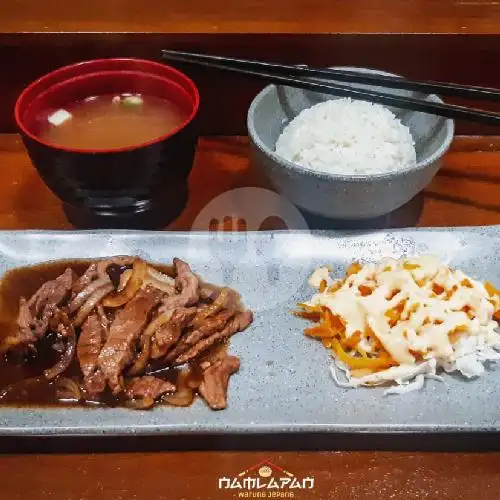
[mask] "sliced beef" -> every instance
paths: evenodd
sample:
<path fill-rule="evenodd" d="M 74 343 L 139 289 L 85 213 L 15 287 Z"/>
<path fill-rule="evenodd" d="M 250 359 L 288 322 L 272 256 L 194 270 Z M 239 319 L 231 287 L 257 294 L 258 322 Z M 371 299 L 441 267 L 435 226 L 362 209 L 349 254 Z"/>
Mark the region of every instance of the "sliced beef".
<path fill-rule="evenodd" d="M 49 380 L 53 380 L 63 373 L 70 365 L 75 355 L 77 343 L 76 333 L 72 324 L 68 322 L 67 324 L 60 323 L 56 331 L 65 339 L 65 345 L 62 351 L 60 351 L 61 355 L 55 364 L 51 368 L 44 370 L 44 376 Z"/>
<path fill-rule="evenodd" d="M 109 326 L 109 320 L 106 314 L 102 305 L 103 304 L 98 304 L 97 308 L 96 306 L 96 311 L 99 318 L 101 324 L 105 332 L 105 339 L 107 339 Z"/>
<path fill-rule="evenodd" d="M 47 331 L 57 334 L 55 339 L 51 338 L 51 348 L 59 353 L 65 352 L 67 347 L 65 342 L 70 336 L 74 335 L 74 329 L 66 310 L 57 308 L 49 320 Z M 76 341 L 75 346 L 76 348 Z"/>
<path fill-rule="evenodd" d="M 216 314 L 220 311 L 225 309 L 227 310 L 236 311 L 239 302 L 237 294 L 229 288 L 225 287 L 220 289 L 213 302 L 199 308 L 197 313 L 191 324 L 195 328 L 202 324 L 207 318 Z"/>
<path fill-rule="evenodd" d="M 214 285 L 206 283 L 204 283 L 200 285 L 199 292 L 200 299 L 204 301 L 213 302 L 218 296 L 220 292 L 220 288 Z"/>
<path fill-rule="evenodd" d="M 172 365 L 181 365 L 197 357 L 213 345 L 226 339 L 238 332 L 245 330 L 253 321 L 253 315 L 251 311 L 238 312 L 234 317 L 230 319 L 224 327 L 220 330 L 215 331 L 212 335 L 207 336 L 198 342 L 192 347 L 185 351 L 176 358 L 172 360 Z M 210 317 L 207 322 L 211 319 Z"/>
<path fill-rule="evenodd" d="M 199 299 L 199 280 L 187 263 L 177 258 L 174 258 L 173 262 L 177 274 L 175 280 L 177 289 L 179 289 L 180 293 L 166 297 L 161 308 L 161 312 L 165 312 L 177 308 L 195 305 Z"/>
<path fill-rule="evenodd" d="M 76 295 L 89 285 L 97 276 L 97 263 L 92 263 L 87 269 L 82 276 L 81 276 L 73 283 L 72 288 L 72 293 Z"/>
<path fill-rule="evenodd" d="M 173 258 L 173 263 L 177 273 L 176 278 L 176 286 L 181 290 L 181 294 L 186 298 L 186 305 L 194 305 L 199 299 L 199 280 L 195 274 L 192 271 L 189 264 L 177 258 Z"/>
<path fill-rule="evenodd" d="M 156 359 L 163 357 L 168 351 L 179 339 L 183 330 L 196 314 L 196 308 L 179 308 L 174 311 L 170 320 L 165 324 L 159 327 L 155 332 L 151 348 L 151 358 Z"/>
<path fill-rule="evenodd" d="M 150 287 L 138 291 L 134 298 L 118 311 L 109 329 L 109 335 L 98 359 L 98 364 L 114 394 L 118 394 L 123 388 L 123 378 L 121 372 L 133 359 L 133 349 L 136 341 L 149 318 L 151 312 L 160 301 L 163 294 L 160 290 Z"/>
<path fill-rule="evenodd" d="M 56 308 L 49 320 L 48 327 L 48 331 L 60 333 L 58 334 L 63 337 L 67 336 L 67 327 L 71 325 L 71 321 L 65 308 Z"/>
<path fill-rule="evenodd" d="M 106 339 L 106 331 L 98 315 L 92 313 L 83 324 L 77 346 L 77 356 L 84 379 L 84 385 L 90 396 L 95 396 L 103 392 L 105 388 L 105 379 L 103 374 L 98 366 L 98 358 Z"/>
<path fill-rule="evenodd" d="M 208 318 L 196 329 L 186 334 L 171 351 L 167 354 L 166 359 L 169 362 L 176 360 L 179 356 L 194 346 L 203 339 L 211 336 L 217 332 L 221 331 L 234 314 L 234 312 L 229 310 L 224 310 L 213 316 Z"/>
<path fill-rule="evenodd" d="M 94 398 L 98 396 L 103 393 L 106 387 L 106 383 L 105 378 L 101 370 L 98 370 L 84 378 L 84 386 L 87 393 L 90 398 Z"/>
<path fill-rule="evenodd" d="M 145 375 L 147 376 L 135 377 L 127 381 L 127 386 L 126 393 L 131 398 L 148 399 L 152 399 L 154 400 L 166 393 L 176 391 L 176 386 L 170 382 L 161 379 L 150 375 Z"/>
<path fill-rule="evenodd" d="M 45 282 L 27 302 L 24 298 L 20 298 L 19 312 L 17 320 L 18 329 L 14 344 L 27 344 L 34 342 L 43 336 L 47 331 L 51 317 L 54 315 L 59 306 L 63 304 L 69 296 L 72 285 L 75 279 L 75 274 L 69 267 L 65 272 L 55 279 Z"/>
<path fill-rule="evenodd" d="M 137 257 L 118 257 L 92 262 L 79 278 L 69 269 L 55 279 L 45 282 L 30 299 L 20 298 L 16 334 L 6 338 L 0 346 L 2 352 L 20 345 L 26 355 L 34 353 L 42 362 L 47 353 L 56 362 L 42 373 L 63 394 L 75 400 L 95 400 L 109 389 L 118 399 L 114 400 L 134 409 L 149 409 L 159 399 L 171 405 L 184 406 L 191 404 L 198 391 L 212 409 L 224 409 L 227 404 L 228 379 L 239 367 L 239 359 L 226 354 L 225 339 L 247 327 L 253 321 L 251 312 L 242 312 L 238 294 L 231 289 L 202 284 L 186 262 L 176 258 L 173 262 L 172 273 L 165 275 Z M 153 375 L 155 370 L 183 365 L 195 359 L 194 363 L 180 370 L 175 385 Z M 69 373 L 76 356 L 84 379 L 74 381 Z"/>
<path fill-rule="evenodd" d="M 181 334 L 182 330 L 185 326 L 196 313 L 196 308 L 183 308 L 172 312 L 168 312 L 157 315 L 148 325 L 144 330 L 141 336 L 140 343 L 140 351 L 133 364 L 127 372 L 128 375 L 138 375 L 144 372 L 150 358 L 155 359 L 164 355 L 170 346 L 177 341 Z M 153 338 L 158 335 L 157 339 Z"/>
<path fill-rule="evenodd" d="M 199 387 L 199 392 L 203 398 L 212 409 L 217 410 L 225 409 L 227 406 L 227 397 L 228 385 L 230 376 L 238 370 L 240 366 L 240 361 L 238 357 L 226 355 L 223 359 L 211 364 L 203 370 L 202 381 Z"/>
<path fill-rule="evenodd" d="M 17 323 L 18 328 L 15 337 L 12 338 L 11 343 L 13 345 L 36 342 L 38 334 L 34 332 L 35 329 L 38 325 L 36 318 L 34 318 L 27 300 L 23 296 L 19 303 L 19 309 Z"/>

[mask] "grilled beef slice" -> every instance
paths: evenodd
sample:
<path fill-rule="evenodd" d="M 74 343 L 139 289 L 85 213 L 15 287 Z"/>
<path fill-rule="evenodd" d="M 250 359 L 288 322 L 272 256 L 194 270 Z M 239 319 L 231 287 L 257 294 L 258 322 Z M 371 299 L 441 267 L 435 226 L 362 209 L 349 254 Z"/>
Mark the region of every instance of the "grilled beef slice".
<path fill-rule="evenodd" d="M 217 314 L 206 319 L 199 327 L 185 335 L 173 348 L 167 355 L 166 360 L 170 362 L 174 360 L 184 352 L 194 346 L 203 339 L 212 335 L 222 329 L 234 314 L 234 312 L 229 310 L 223 310 Z"/>
<path fill-rule="evenodd" d="M 228 321 L 222 329 L 217 329 L 210 335 L 200 340 L 173 360 L 172 364 L 177 365 L 181 365 L 197 357 L 202 353 L 215 344 L 224 340 L 236 333 L 244 330 L 253 322 L 253 316 L 251 310 L 238 313 Z"/>
<path fill-rule="evenodd" d="M 196 314 L 196 308 L 179 308 L 174 311 L 170 320 L 165 324 L 159 327 L 154 335 L 151 350 L 151 358 L 156 359 L 163 357 L 168 351 L 179 339 L 183 330 Z"/>
<path fill-rule="evenodd" d="M 227 397 L 228 385 L 230 376 L 238 370 L 240 366 L 240 361 L 237 357 L 227 355 L 221 360 L 205 368 L 202 375 L 203 379 L 199 387 L 199 392 L 203 398 L 212 409 L 217 410 L 225 409 L 227 406 Z"/>
<path fill-rule="evenodd" d="M 199 299 L 199 281 L 196 275 L 192 271 L 188 264 L 180 259 L 174 257 L 173 262 L 177 274 L 176 279 L 176 288 L 180 290 L 180 293 L 166 297 L 161 308 L 161 312 L 166 312 L 175 308 L 191 306 L 196 304 Z"/>
<path fill-rule="evenodd" d="M 106 339 L 106 330 L 101 320 L 97 314 L 91 314 L 82 326 L 77 346 L 77 356 L 84 379 L 84 385 L 89 395 L 95 396 L 103 392 L 105 388 L 105 379 L 103 374 L 98 366 L 98 358 Z"/>
<path fill-rule="evenodd" d="M 29 344 L 34 342 L 43 336 L 47 331 L 51 317 L 54 315 L 59 306 L 63 304 L 68 297 L 75 278 L 74 272 L 68 268 L 65 272 L 55 279 L 45 282 L 27 302 L 24 298 L 20 298 L 19 312 L 17 320 L 18 331 L 17 331 L 17 344 Z"/>
<path fill-rule="evenodd" d="M 176 388 L 172 383 L 150 375 L 145 375 L 147 376 L 135 377 L 127 381 L 127 388 L 126 390 L 127 394 L 130 398 L 151 399 L 155 400 L 160 396 L 168 392 L 175 392 Z"/>
<path fill-rule="evenodd" d="M 148 320 L 152 310 L 161 300 L 163 293 L 159 290 L 149 286 L 145 289 L 138 291 L 134 298 L 118 311 L 109 329 L 109 335 L 98 359 L 98 364 L 114 394 L 121 392 L 123 388 L 123 378 L 121 372 L 132 360 L 134 344 Z"/>

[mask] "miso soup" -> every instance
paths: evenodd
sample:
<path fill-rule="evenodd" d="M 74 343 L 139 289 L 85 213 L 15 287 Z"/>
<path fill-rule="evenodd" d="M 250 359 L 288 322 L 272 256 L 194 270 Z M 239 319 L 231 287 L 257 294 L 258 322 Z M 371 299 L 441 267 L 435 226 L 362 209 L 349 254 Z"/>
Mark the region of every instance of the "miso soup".
<path fill-rule="evenodd" d="M 50 113 L 39 134 L 40 138 L 48 143 L 67 148 L 95 150 L 122 148 L 148 142 L 168 133 L 183 124 L 188 117 L 182 109 L 172 102 L 159 97 L 127 94 L 120 95 L 104 95 L 91 97 Z"/>

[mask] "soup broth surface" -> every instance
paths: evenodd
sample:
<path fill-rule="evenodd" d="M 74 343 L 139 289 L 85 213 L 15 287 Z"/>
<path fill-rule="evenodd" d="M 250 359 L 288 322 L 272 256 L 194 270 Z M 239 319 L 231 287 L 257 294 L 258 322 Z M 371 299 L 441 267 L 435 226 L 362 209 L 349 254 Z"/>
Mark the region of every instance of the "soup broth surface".
<path fill-rule="evenodd" d="M 136 145 L 153 140 L 172 131 L 183 124 L 188 116 L 181 108 L 174 103 L 159 97 L 127 94 L 111 95 L 93 96 L 50 113 L 39 135 L 41 139 L 52 144 L 68 148 L 96 150 L 121 148 Z"/>

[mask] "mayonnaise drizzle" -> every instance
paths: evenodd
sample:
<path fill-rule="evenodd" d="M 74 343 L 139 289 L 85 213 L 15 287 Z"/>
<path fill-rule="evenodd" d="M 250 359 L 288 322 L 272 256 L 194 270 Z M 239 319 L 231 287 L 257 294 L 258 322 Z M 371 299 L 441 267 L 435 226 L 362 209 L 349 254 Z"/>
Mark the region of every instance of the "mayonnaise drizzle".
<path fill-rule="evenodd" d="M 490 296 L 484 285 L 458 270 L 454 270 L 443 264 L 435 257 L 427 255 L 409 259 L 385 259 L 378 263 L 365 263 L 358 271 L 339 282 L 331 281 L 326 268 L 317 269 L 309 283 L 318 289 L 323 280 L 335 286 L 314 295 L 308 304 L 325 306 L 344 321 L 347 338 L 359 330 L 363 335 L 359 346 L 369 354 L 372 344 L 365 333 L 371 330 L 393 359 L 402 368 L 385 370 L 387 376 L 369 376 L 365 382 L 372 385 L 375 380 L 384 380 L 406 369 L 410 373 L 416 373 L 414 366 L 434 358 L 439 365 L 457 368 L 456 360 L 464 356 L 469 356 L 482 350 L 500 347 L 500 336 L 495 329 L 499 326 L 493 319 L 494 312 L 500 308 L 500 301 L 498 295 Z M 464 344 L 462 340 L 474 338 Z M 358 379 L 356 385 L 363 381 Z"/>

